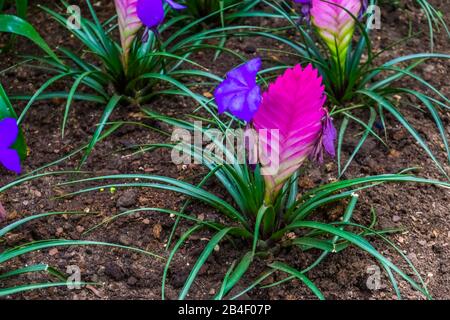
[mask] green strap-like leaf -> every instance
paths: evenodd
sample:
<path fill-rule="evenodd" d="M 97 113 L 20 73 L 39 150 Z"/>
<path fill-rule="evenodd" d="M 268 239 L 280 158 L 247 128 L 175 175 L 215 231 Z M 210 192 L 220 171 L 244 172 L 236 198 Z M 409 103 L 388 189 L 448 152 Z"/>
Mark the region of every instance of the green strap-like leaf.
<path fill-rule="evenodd" d="M 164 259 L 162 257 L 150 252 L 136 248 L 115 244 L 95 241 L 73 240 L 69 240 L 64 239 L 60 240 L 49 240 L 33 242 L 20 247 L 18 247 L 5 251 L 0 254 L 0 264 L 5 262 L 9 260 L 27 253 L 44 249 L 49 248 L 65 246 L 84 246 L 88 245 L 95 246 L 93 245 L 102 246 L 120 248 L 141 253 L 160 259 Z"/>
<path fill-rule="evenodd" d="M 312 281 L 301 272 L 283 263 L 279 262 L 275 262 L 269 265 L 271 268 L 278 270 L 285 272 L 294 276 L 300 280 L 321 300 L 325 300 L 324 296 L 323 295 L 320 290 L 316 287 Z"/>
<path fill-rule="evenodd" d="M 51 49 L 31 24 L 19 17 L 11 15 L 0 15 L 0 32 L 5 32 L 23 36 L 31 40 L 43 50 L 51 57 L 61 64 L 63 64 L 61 60 L 57 56 Z"/>
<path fill-rule="evenodd" d="M 248 253 L 244 255 L 238 265 L 234 269 L 230 268 L 228 273 L 224 280 L 221 290 L 217 296 L 213 299 L 219 300 L 228 294 L 229 291 L 233 289 L 236 284 L 242 277 L 248 269 L 252 261 L 254 256 L 252 252 L 248 252 Z"/>
<path fill-rule="evenodd" d="M 179 300 L 183 300 L 187 296 L 188 292 L 192 285 L 198 273 L 219 242 L 234 228 L 226 228 L 217 233 L 208 243 L 195 264 L 189 275 L 179 296 Z"/>
<path fill-rule="evenodd" d="M 99 124 L 90 142 L 80 163 L 79 168 L 82 166 L 87 159 L 91 153 L 93 149 L 99 140 L 102 132 L 110 116 L 115 108 L 122 98 L 122 96 L 116 95 L 114 95 L 111 99 L 106 106 Z"/>
<path fill-rule="evenodd" d="M 68 285 L 67 282 L 60 282 L 56 283 L 44 283 L 30 284 L 26 285 L 0 289 L 0 297 L 14 294 L 26 291 L 55 287 L 64 287 Z M 74 286 L 78 285 L 83 286 L 81 285 L 86 285 L 89 283 L 85 283 L 79 282 L 81 283 L 70 283 L 70 285 Z"/>
<path fill-rule="evenodd" d="M 402 114 L 388 101 L 384 98 L 378 94 L 372 91 L 366 90 L 359 90 L 359 92 L 367 96 L 372 99 L 379 104 L 385 109 L 391 113 L 410 133 L 431 158 L 434 162 L 440 171 L 449 179 L 450 179 L 447 173 L 428 146 L 426 142 L 422 138 L 418 132 L 414 129 Z"/>

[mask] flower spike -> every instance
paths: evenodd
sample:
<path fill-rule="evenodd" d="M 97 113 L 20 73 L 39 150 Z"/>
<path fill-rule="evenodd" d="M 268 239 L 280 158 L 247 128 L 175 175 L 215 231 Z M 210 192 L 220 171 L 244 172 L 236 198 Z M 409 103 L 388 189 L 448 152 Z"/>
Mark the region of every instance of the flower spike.
<path fill-rule="evenodd" d="M 324 122 L 327 112 L 324 106 L 326 100 L 325 89 L 322 83 L 322 78 L 318 75 L 318 71 L 310 65 L 303 69 L 299 64 L 295 68 L 289 69 L 273 83 L 269 87 L 268 91 L 263 94 L 263 101 L 253 120 L 253 125 L 259 135 L 259 145 L 260 161 L 262 165 L 262 171 L 266 184 L 266 193 L 265 200 L 268 205 L 272 202 L 285 183 L 299 168 L 305 160 L 313 154 L 322 136 Z"/>
<path fill-rule="evenodd" d="M 115 0 L 115 4 L 118 17 L 118 24 L 120 33 L 122 50 L 123 50 L 123 58 L 122 58 L 125 69 L 127 68 L 130 49 L 131 45 L 137 34 L 139 30 L 142 26 L 142 24 L 137 14 L 137 6 L 138 0 Z"/>
<path fill-rule="evenodd" d="M 358 17 L 363 6 L 361 0 L 312 0 L 311 17 L 312 23 L 317 29 L 320 35 L 327 45 L 334 59 L 341 67 L 344 71 L 348 49 L 351 42 L 355 27 L 355 17 Z"/>

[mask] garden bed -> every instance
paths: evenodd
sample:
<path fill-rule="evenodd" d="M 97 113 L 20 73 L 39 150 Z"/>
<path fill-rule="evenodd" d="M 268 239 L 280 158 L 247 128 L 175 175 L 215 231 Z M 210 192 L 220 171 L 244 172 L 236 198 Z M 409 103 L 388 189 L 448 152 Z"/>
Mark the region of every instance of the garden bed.
<path fill-rule="evenodd" d="M 141 248 L 164 257 L 169 256 L 165 248 L 175 218 L 156 213 L 138 213 L 117 220 L 86 234 L 87 230 L 106 218 L 125 210 L 145 206 L 178 210 L 187 199 L 171 192 L 148 189 L 140 189 L 94 192 L 63 199 L 54 198 L 71 189 L 57 185 L 68 177 L 49 176 L 25 183 L 0 195 L 0 201 L 8 213 L 7 220 L 0 225 L 37 213 L 57 211 L 85 211 L 85 215 L 52 217 L 34 222 L 8 235 L 0 248 L 37 240 L 58 238 L 103 241 Z M 402 231 L 388 236 L 394 242 L 414 264 L 424 280 L 431 295 L 437 299 L 450 299 L 450 190 L 431 186 L 407 184 L 387 184 L 362 193 L 354 218 L 358 223 L 369 224 L 371 217 L 371 207 L 377 213 L 377 228 L 402 228 Z M 5 267 L 45 262 L 63 271 L 70 265 L 80 266 L 83 281 L 101 283 L 78 290 L 55 288 L 28 292 L 10 296 L 6 299 L 160 299 L 164 260 L 120 249 L 88 246 L 44 250 L 25 255 L 16 261 L 9 262 Z M 60 158 L 88 141 L 103 110 L 95 104 L 75 102 L 71 110 L 65 137 L 61 138 L 60 124 L 64 113 L 64 100 L 36 102 L 27 115 L 23 127 L 31 155 L 24 163 L 24 171 L 30 171 Z M 200 165 L 178 166 L 173 164 L 168 149 L 132 155 L 128 148 L 134 145 L 171 141 L 167 136 L 128 124 L 97 145 L 83 169 L 98 174 L 149 173 L 198 183 L 206 171 Z M 309 278 L 320 288 L 327 299 L 396 299 L 395 293 L 384 275 L 379 289 L 371 291 L 366 285 L 375 261 L 367 253 L 351 248 L 327 258 L 321 266 L 308 273 Z M 347 178 L 386 173 L 396 173 L 407 167 L 420 167 L 418 174 L 427 178 L 444 179 L 439 171 L 405 130 L 387 117 L 389 149 L 370 136 L 345 174 Z M 238 258 L 241 251 L 227 242 L 222 242 L 203 267 L 189 294 L 188 299 L 210 299 L 216 294 L 233 258 Z M 373 33 L 374 43 L 378 48 L 407 36 L 409 20 L 414 31 L 426 29 L 424 17 L 416 7 L 408 6 L 409 10 L 393 11 L 383 15 L 382 29 Z M 172 263 L 166 287 L 166 298 L 175 299 L 198 256 L 212 234 L 206 231 L 189 240 L 178 253 Z M 1 75 L 1 82 L 8 92 L 35 91 L 44 80 L 45 73 L 19 66 Z M 307 299 L 315 297 L 301 282 L 295 280 L 269 289 L 255 289 L 242 296 L 247 299 Z M 434 146 L 440 162 L 447 163 L 432 118 L 407 105 L 415 101 L 401 101 L 405 115 Z M 77 43 L 67 39 L 65 31 L 34 6 L 29 19 L 50 44 L 76 47 Z M 193 111 L 197 104 L 187 98 L 166 97 L 157 99 L 148 105 L 152 110 L 182 118 Z M 419 73 L 446 95 L 450 94 L 448 79 L 450 63 L 430 60 Z M 299 187 L 307 190 L 318 184 L 332 181 L 337 175 L 336 163 L 328 158 L 323 167 L 306 169 Z M 268 55 L 259 48 L 283 47 L 266 39 L 254 38 L 245 40 L 233 39 L 226 44 L 251 59 L 257 54 Z M 318 252 L 282 249 L 278 258 L 301 270 L 317 258 Z M 213 53 L 199 52 L 195 61 L 212 69 L 213 73 L 223 75 L 238 62 L 225 55 L 215 63 L 211 63 Z M 409 52 L 424 52 L 429 50 L 429 42 L 423 38 L 409 40 L 400 51 L 392 50 L 382 58 L 391 58 Z M 138 108 L 131 105 L 118 108 L 112 120 L 137 121 L 143 117 Z M 194 201 L 187 210 L 201 219 L 210 218 L 220 219 L 219 213 Z M 235 290 L 240 292 L 263 272 L 262 261 L 253 265 Z M 350 126 L 343 146 L 345 158 L 351 155 L 361 129 Z M 408 266 L 398 255 L 385 249 L 379 240 L 374 240 L 374 246 L 401 268 Z M 339 206 L 331 206 L 316 214 L 326 221 L 333 221 L 342 210 Z M 102 20 L 110 17 L 114 11 L 113 1 L 100 1 L 103 5 L 96 7 Z M 398 283 L 405 299 L 423 298 L 403 280 Z M 15 48 L 22 54 L 37 53 L 37 48 L 20 38 Z M 448 37 L 443 33 L 437 35 L 436 52 L 449 52 Z M 52 170 L 70 170 L 76 167 L 80 159 L 78 155 L 56 166 Z M 1 58 L 0 71 L 20 61 L 17 56 L 10 54 Z M 34 281 L 38 276 L 33 274 L 6 281 L 5 286 Z M 1 169 L 0 186 L 13 180 L 14 176 Z M 217 194 L 223 194 L 218 183 L 211 181 L 207 186 Z M 430 1 L 444 12 L 449 22 L 448 8 L 439 1 Z M 450 134 L 450 116 L 448 112 L 442 116 L 446 130 Z M 265 280 L 269 283 L 284 279 L 280 273 Z M 169 130 L 165 125 L 147 121 L 152 126 Z M 66 82 L 58 89 L 69 90 L 72 82 Z M 182 222 L 180 230 L 186 230 L 189 222 Z M 279 59 L 290 59 L 282 56 L 274 56 Z M 25 104 L 21 103 L 16 108 L 23 108 Z M 412 81 L 410 86 L 419 86 Z"/>

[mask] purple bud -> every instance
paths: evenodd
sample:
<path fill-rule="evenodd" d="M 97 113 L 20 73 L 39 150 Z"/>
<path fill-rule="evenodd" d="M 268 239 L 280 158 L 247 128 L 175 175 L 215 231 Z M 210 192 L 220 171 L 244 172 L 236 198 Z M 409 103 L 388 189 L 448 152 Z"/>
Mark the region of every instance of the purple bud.
<path fill-rule="evenodd" d="M 333 123 L 333 119 L 327 114 L 323 121 L 321 136 L 314 148 L 312 153 L 310 159 L 315 161 L 319 163 L 323 163 L 324 151 L 328 153 L 333 159 L 336 155 L 335 148 L 335 142 L 337 138 L 337 132 L 335 128 Z"/>
<path fill-rule="evenodd" d="M 312 6 L 312 0 L 294 0 L 295 3 L 299 3 L 302 7 L 301 8 L 302 15 L 304 20 L 309 23 L 310 21 L 310 13 Z"/>

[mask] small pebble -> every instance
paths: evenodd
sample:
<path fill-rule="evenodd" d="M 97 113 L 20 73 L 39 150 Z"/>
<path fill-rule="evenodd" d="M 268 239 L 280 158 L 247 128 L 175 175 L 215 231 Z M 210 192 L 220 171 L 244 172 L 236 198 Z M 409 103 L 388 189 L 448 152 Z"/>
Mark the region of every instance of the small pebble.
<path fill-rule="evenodd" d="M 152 230 L 153 235 L 156 239 L 160 239 L 161 237 L 162 230 L 162 226 L 160 224 L 156 224 L 156 226 L 155 224 Z"/>
<path fill-rule="evenodd" d="M 59 226 L 56 230 L 56 236 L 60 236 L 64 231 L 64 229 L 60 227 Z"/>
<path fill-rule="evenodd" d="M 123 244 L 121 245 L 129 246 L 131 243 L 131 239 L 126 235 L 123 234 L 119 236 L 119 243 Z"/>
<path fill-rule="evenodd" d="M 244 48 L 245 53 L 250 54 L 254 54 L 256 51 L 256 47 L 251 45 L 249 45 Z"/>

